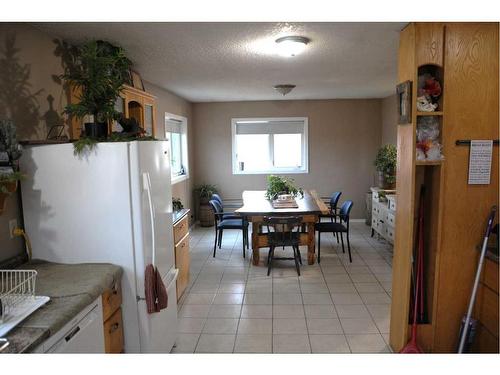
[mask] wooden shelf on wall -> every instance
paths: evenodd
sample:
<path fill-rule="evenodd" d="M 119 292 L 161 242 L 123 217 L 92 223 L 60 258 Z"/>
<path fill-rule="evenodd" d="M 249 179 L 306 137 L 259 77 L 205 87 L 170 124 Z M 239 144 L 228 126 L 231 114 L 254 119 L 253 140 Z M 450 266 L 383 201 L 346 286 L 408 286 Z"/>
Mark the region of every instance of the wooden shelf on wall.
<path fill-rule="evenodd" d="M 420 166 L 437 166 L 442 164 L 443 162 L 443 160 L 428 161 L 424 160 L 419 160 L 415 162 L 415 165 Z"/>
<path fill-rule="evenodd" d="M 417 114 L 417 116 L 443 116 L 443 112 L 442 111 L 428 112 L 422 112 L 418 111 Z"/>

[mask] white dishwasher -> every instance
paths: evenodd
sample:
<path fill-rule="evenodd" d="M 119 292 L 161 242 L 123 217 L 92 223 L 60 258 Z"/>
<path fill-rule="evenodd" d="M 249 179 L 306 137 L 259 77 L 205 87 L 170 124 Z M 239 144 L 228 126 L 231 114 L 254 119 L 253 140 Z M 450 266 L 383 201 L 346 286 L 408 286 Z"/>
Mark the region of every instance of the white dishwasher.
<path fill-rule="evenodd" d="M 104 340 L 102 307 L 101 296 L 92 303 L 84 309 L 74 318 L 55 334 L 42 344 L 44 346 L 39 348 L 34 352 L 57 353 L 105 353 Z"/>

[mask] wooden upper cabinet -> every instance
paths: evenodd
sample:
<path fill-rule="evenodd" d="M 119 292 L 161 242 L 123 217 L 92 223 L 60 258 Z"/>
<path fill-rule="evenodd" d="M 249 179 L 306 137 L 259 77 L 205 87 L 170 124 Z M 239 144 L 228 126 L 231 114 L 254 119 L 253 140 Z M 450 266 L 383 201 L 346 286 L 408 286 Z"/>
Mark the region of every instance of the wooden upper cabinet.
<path fill-rule="evenodd" d="M 443 53 L 444 45 L 444 25 L 441 23 L 416 23 L 416 65 L 420 66 L 429 64 L 443 66 L 444 62 L 443 58 L 444 52 Z"/>

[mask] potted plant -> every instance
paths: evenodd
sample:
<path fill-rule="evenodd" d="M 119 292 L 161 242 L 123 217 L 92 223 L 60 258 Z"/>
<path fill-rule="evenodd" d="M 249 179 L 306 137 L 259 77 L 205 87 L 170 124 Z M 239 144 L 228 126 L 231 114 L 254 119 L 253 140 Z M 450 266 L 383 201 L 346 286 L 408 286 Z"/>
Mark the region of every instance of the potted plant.
<path fill-rule="evenodd" d="M 16 130 L 15 124 L 10 120 L 0 120 L 0 212 L 3 211 L 6 198 L 11 194 L 16 191 L 18 181 L 24 176 L 19 172 L 18 159 L 22 156 L 22 151 L 21 147 L 17 141 Z"/>
<path fill-rule="evenodd" d="M 183 209 L 184 207 L 180 198 L 173 197 L 172 199 L 173 211 L 179 211 Z"/>
<path fill-rule="evenodd" d="M 71 86 L 80 92 L 78 98 L 80 102 L 68 104 L 63 112 L 81 119 L 88 115 L 93 115 L 93 122 L 85 123 L 85 136 L 96 138 L 106 138 L 108 131 L 108 122 L 119 118 L 119 113 L 115 108 L 115 102 L 123 88 L 123 84 L 128 81 L 131 62 L 125 55 L 124 50 L 104 41 L 92 40 L 74 49 L 73 63 L 65 65 L 65 72 L 61 77 Z"/>
<path fill-rule="evenodd" d="M 284 194 L 296 196 L 303 196 L 303 189 L 295 187 L 293 179 L 274 175 L 267 176 L 268 185 L 266 193 L 266 198 L 271 200 L 275 200 L 280 195 Z"/>
<path fill-rule="evenodd" d="M 392 189 L 395 187 L 396 179 L 396 167 L 397 151 L 395 145 L 388 144 L 380 148 L 375 159 L 374 164 L 378 172 L 379 186 L 384 189 Z"/>
<path fill-rule="evenodd" d="M 195 195 L 198 199 L 199 205 L 199 217 L 200 225 L 204 227 L 209 227 L 214 225 L 214 216 L 211 208 L 208 203 L 211 198 L 212 194 L 218 193 L 217 187 L 215 185 L 207 184 L 202 184 L 195 188 L 194 191 Z"/>

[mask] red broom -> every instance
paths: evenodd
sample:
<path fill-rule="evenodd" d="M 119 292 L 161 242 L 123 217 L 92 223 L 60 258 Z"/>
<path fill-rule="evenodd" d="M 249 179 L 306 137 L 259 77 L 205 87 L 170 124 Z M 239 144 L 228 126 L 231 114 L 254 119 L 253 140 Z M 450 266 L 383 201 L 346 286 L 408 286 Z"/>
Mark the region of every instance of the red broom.
<path fill-rule="evenodd" d="M 423 224 L 424 208 L 424 186 L 422 186 L 420 196 L 419 219 L 418 248 L 416 278 L 416 286 L 414 302 L 413 322 L 410 341 L 401 349 L 400 353 L 405 354 L 419 354 L 424 353 L 417 343 L 417 318 L 419 306 L 423 303 L 423 262 L 424 240 Z"/>

